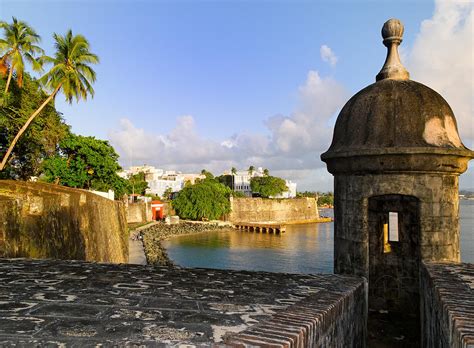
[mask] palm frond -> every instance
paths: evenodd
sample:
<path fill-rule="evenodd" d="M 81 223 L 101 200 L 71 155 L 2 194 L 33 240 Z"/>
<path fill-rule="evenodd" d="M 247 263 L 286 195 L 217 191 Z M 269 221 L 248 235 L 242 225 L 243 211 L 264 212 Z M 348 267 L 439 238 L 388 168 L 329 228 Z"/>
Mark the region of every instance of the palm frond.
<path fill-rule="evenodd" d="M 36 31 L 25 22 L 13 17 L 12 19 L 12 23 L 0 22 L 0 27 L 4 32 L 3 38 L 0 41 L 0 53 L 3 54 L 2 59 L 2 63 L 4 66 L 9 63 L 11 68 L 15 73 L 17 77 L 17 83 L 20 88 L 22 86 L 24 67 L 25 69 L 25 61 L 32 64 L 34 70 L 40 69 L 41 63 L 35 56 L 45 53 L 37 44 L 41 41 L 40 37 L 36 32 Z"/>
<path fill-rule="evenodd" d="M 74 99 L 78 101 L 94 95 L 92 84 L 96 79 L 96 73 L 89 64 L 97 64 L 99 60 L 98 56 L 90 52 L 90 48 L 89 43 L 83 35 L 73 35 L 72 31 L 68 30 L 65 35 L 53 34 L 55 42 L 56 52 L 53 58 L 49 57 L 44 60 L 53 63 L 53 67 L 40 79 L 46 88 L 53 89 L 59 86 L 67 101 L 71 104 Z"/>

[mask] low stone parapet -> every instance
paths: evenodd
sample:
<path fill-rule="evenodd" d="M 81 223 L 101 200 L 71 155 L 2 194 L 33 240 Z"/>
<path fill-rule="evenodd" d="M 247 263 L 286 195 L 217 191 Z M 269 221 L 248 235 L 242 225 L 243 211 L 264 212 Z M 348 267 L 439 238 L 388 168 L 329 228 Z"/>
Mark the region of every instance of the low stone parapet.
<path fill-rule="evenodd" d="M 270 320 L 257 324 L 238 334 L 230 337 L 226 343 L 239 347 L 309 347 L 365 347 L 366 337 L 366 317 L 365 287 L 362 283 L 352 285 L 350 290 L 344 292 L 327 290 L 309 296 L 273 316 Z"/>
<path fill-rule="evenodd" d="M 421 298 L 422 346 L 434 348 L 455 347 L 474 347 L 474 264 L 458 263 L 431 263 L 425 263 L 421 268 L 420 287 Z"/>

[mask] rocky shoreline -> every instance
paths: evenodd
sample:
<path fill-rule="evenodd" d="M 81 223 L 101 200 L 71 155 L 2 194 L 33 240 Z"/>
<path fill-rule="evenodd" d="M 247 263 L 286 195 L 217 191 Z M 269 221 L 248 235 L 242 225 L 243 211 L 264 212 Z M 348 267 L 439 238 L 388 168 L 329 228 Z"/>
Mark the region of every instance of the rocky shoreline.
<path fill-rule="evenodd" d="M 174 236 L 188 234 L 205 232 L 207 231 L 226 228 L 225 226 L 218 226 L 217 224 L 205 223 L 181 222 L 178 224 L 174 224 L 170 225 L 160 222 L 142 230 L 134 237 L 142 239 L 146 258 L 149 265 L 169 266 L 173 266 L 173 262 L 169 258 L 165 249 L 162 245 L 162 241 Z"/>

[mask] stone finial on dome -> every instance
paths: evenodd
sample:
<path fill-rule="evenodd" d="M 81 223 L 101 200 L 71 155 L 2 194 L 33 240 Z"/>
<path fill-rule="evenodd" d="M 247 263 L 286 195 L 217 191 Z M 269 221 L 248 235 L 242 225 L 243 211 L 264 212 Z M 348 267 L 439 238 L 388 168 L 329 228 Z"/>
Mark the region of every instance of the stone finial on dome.
<path fill-rule="evenodd" d="M 400 20 L 396 19 L 390 19 L 384 23 L 382 30 L 383 44 L 388 48 L 386 60 L 383 67 L 376 77 L 376 81 L 386 79 L 405 80 L 409 80 L 409 73 L 401 63 L 398 52 L 398 47 L 402 41 L 403 31 L 404 33 L 404 27 Z"/>

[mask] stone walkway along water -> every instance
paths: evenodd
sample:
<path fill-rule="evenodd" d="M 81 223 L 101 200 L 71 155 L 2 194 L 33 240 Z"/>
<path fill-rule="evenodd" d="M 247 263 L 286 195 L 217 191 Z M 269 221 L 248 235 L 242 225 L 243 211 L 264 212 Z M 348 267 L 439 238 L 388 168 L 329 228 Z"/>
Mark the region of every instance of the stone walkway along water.
<path fill-rule="evenodd" d="M 135 229 L 130 233 L 129 242 L 129 264 L 146 265 L 147 261 L 144 249 L 143 242 L 139 236 L 140 232 L 149 228 L 157 223 L 155 220 L 154 222 L 148 223 Z"/>

